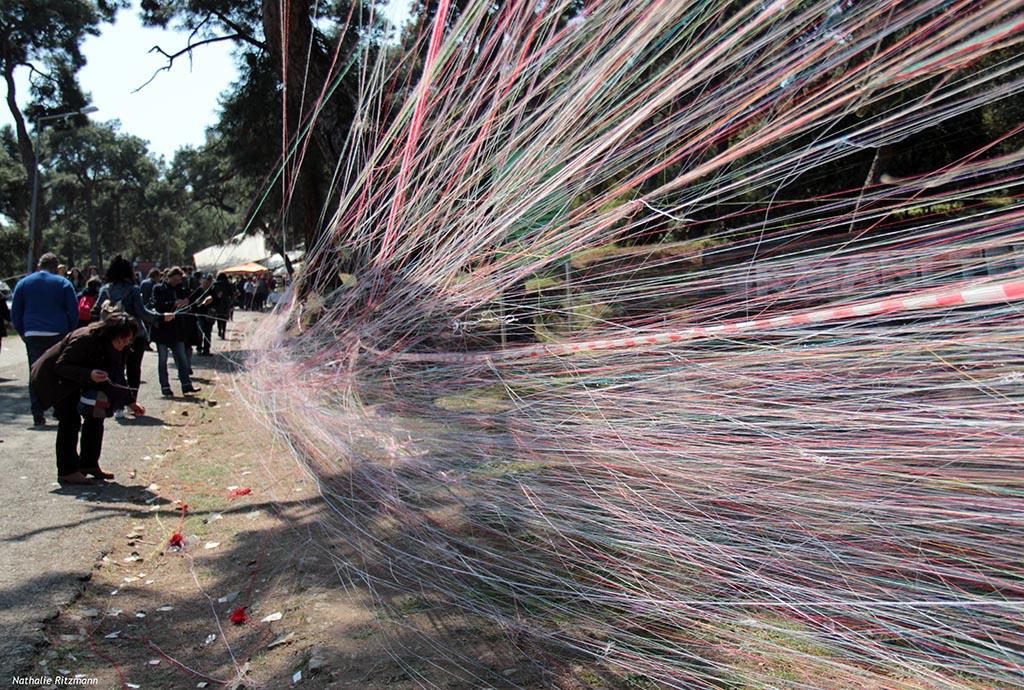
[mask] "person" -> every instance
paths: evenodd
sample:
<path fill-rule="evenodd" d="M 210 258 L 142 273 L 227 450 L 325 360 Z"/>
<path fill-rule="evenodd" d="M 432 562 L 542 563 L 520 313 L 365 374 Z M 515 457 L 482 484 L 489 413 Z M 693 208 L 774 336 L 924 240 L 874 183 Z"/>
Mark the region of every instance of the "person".
<path fill-rule="evenodd" d="M 198 337 L 197 346 L 197 354 L 209 357 L 211 344 L 214 318 L 214 309 L 215 297 L 213 293 L 213 282 L 209 275 L 202 275 L 198 288 L 191 293 L 189 297 L 193 312 L 196 316 Z"/>
<path fill-rule="evenodd" d="M 217 326 L 218 335 L 221 340 L 225 340 L 226 332 L 226 325 L 231 316 L 235 301 L 235 289 L 225 273 L 221 272 L 217 276 L 213 284 L 212 293 L 214 299 L 212 307 Z"/>
<path fill-rule="evenodd" d="M 149 308 L 152 303 L 152 297 L 153 289 L 161 280 L 163 275 L 163 271 L 154 267 L 147 273 L 147 278 L 141 281 L 140 286 L 143 304 Z M 147 341 L 146 351 L 153 351 L 152 344 Z"/>
<path fill-rule="evenodd" d="M 82 327 L 88 325 L 93 320 L 92 310 L 96 303 L 100 292 L 101 282 L 96 278 L 92 278 L 87 281 L 86 287 L 78 294 L 78 327 Z"/>
<path fill-rule="evenodd" d="M 72 267 L 69 271 L 67 276 L 76 291 L 79 292 L 85 288 L 85 279 L 83 278 L 81 270 L 76 267 Z"/>
<path fill-rule="evenodd" d="M 194 375 L 193 366 L 193 352 L 201 346 L 201 336 L 198 324 L 198 313 L 196 309 L 196 303 L 192 301 L 193 295 L 199 295 L 198 282 L 195 288 L 190 287 L 191 283 L 187 281 L 187 277 L 177 288 L 179 298 L 184 300 L 184 307 L 179 310 L 178 317 L 185 344 L 186 360 L 188 364 L 188 371 L 190 376 Z"/>
<path fill-rule="evenodd" d="M 138 416 L 144 414 L 146 409 L 129 399 L 124 381 L 124 353 L 136 337 L 136 321 L 125 313 L 118 313 L 67 335 L 43 354 L 32 367 L 31 380 L 39 392 L 42 405 L 54 407 L 58 420 L 57 436 L 55 445 L 58 482 L 70 484 L 93 484 L 89 476 L 101 479 L 113 479 L 114 475 L 103 471 L 99 465 L 103 436 L 103 423 L 110 406 L 127 403 Z"/>
<path fill-rule="evenodd" d="M 195 290 L 199 287 L 199 281 L 202 273 L 197 272 L 193 266 L 188 266 L 184 269 L 186 273 L 185 280 L 185 287 L 188 292 L 191 292 Z"/>
<path fill-rule="evenodd" d="M 173 356 L 183 393 L 194 393 L 200 390 L 191 383 L 191 362 L 186 344 L 190 338 L 189 328 L 195 328 L 194 320 L 182 312 L 189 303 L 183 282 L 185 272 L 177 266 L 168 270 L 163 281 L 155 286 L 153 292 L 153 307 L 157 312 L 179 314 L 173 321 L 158 322 L 153 332 L 153 340 L 157 343 L 158 359 L 158 374 L 162 395 L 169 397 L 173 395 L 169 380 L 167 366 L 169 353 Z"/>
<path fill-rule="evenodd" d="M 257 311 L 263 311 L 265 307 L 269 291 L 265 277 L 261 276 L 256 279 L 256 285 L 255 306 Z"/>
<path fill-rule="evenodd" d="M 68 269 L 67 265 L 63 264 L 58 264 L 57 271 L 57 275 L 67 278 L 68 274 Z"/>
<path fill-rule="evenodd" d="M 244 282 L 245 301 L 245 309 L 250 311 L 254 309 L 254 306 L 256 294 L 256 289 L 255 280 L 251 277 Z"/>
<path fill-rule="evenodd" d="M 11 321 L 11 314 L 5 299 L 0 295 L 0 351 L 2 351 L 2 342 L 7 333 L 7 326 Z"/>
<path fill-rule="evenodd" d="M 100 290 L 92 311 L 93 319 L 101 319 L 104 311 L 121 310 L 136 321 L 136 338 L 124 352 L 127 385 L 130 389 L 129 402 L 133 403 L 137 401 L 141 380 L 142 359 L 148 347 L 150 336 L 148 326 L 162 320 L 169 322 L 175 318 L 173 313 L 159 313 L 147 307 L 144 303 L 140 287 L 134 283 L 135 276 L 130 262 L 119 255 L 114 257 L 106 271 L 106 282 Z M 124 406 L 114 407 L 114 415 L 117 420 L 125 419 Z"/>
<path fill-rule="evenodd" d="M 141 282 L 140 289 L 143 302 L 147 306 L 151 304 L 152 300 L 152 293 L 154 288 L 160 281 L 162 274 L 159 268 L 154 268 L 149 271 L 147 278 Z"/>
<path fill-rule="evenodd" d="M 27 276 L 17 283 L 13 294 L 12 319 L 16 330 L 24 341 L 30 369 L 39 357 L 78 325 L 78 301 L 73 287 L 67 279 L 56 274 L 60 262 L 54 254 L 47 252 L 39 260 L 39 270 Z M 34 425 L 40 427 L 46 425 L 45 412 L 48 407 L 41 404 L 35 387 L 29 382 L 29 396 Z"/>

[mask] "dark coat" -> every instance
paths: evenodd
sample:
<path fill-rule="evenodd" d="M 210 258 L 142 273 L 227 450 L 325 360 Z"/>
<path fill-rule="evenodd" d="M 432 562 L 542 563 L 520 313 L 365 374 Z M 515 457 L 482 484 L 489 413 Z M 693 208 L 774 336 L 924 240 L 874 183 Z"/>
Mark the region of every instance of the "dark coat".
<path fill-rule="evenodd" d="M 0 340 L 6 335 L 7 327 L 7 323 L 11 322 L 11 315 L 5 300 L 1 294 L 0 297 Z"/>
<path fill-rule="evenodd" d="M 226 276 L 220 275 L 214 282 L 212 288 L 212 293 L 214 297 L 213 309 L 215 314 L 219 317 L 226 317 L 234 306 L 236 294 L 235 288 L 228 280 Z"/>
<path fill-rule="evenodd" d="M 103 324 L 97 323 L 73 331 L 45 352 L 33 365 L 31 371 L 31 382 L 43 407 L 49 408 L 70 395 L 79 395 L 83 389 L 104 390 L 114 407 L 126 407 L 131 401 L 129 392 L 119 387 L 93 383 L 90 372 L 97 369 L 106 371 L 113 382 L 124 385 L 124 355 L 114 349 L 109 338 L 102 333 Z"/>
<path fill-rule="evenodd" d="M 192 291 L 188 296 L 189 302 L 188 313 L 190 314 L 194 324 L 189 334 L 190 338 L 186 343 L 196 346 L 202 346 L 203 340 L 199 326 L 199 321 L 196 317 L 203 316 L 205 317 L 213 315 L 213 304 L 202 305 L 202 302 L 208 297 L 212 297 L 212 287 L 203 289 L 201 286 Z"/>
<path fill-rule="evenodd" d="M 176 342 L 192 343 L 195 337 L 196 325 L 194 316 L 184 311 L 178 311 L 175 306 L 175 301 L 179 299 L 186 299 L 190 296 L 183 280 L 176 288 L 165 282 L 158 283 L 153 289 L 152 308 L 158 313 L 176 313 L 175 318 L 169 322 L 164 322 L 161 318 L 154 326 L 151 338 L 153 342 L 164 345 L 171 346 Z"/>
<path fill-rule="evenodd" d="M 140 292 L 144 305 L 149 306 L 152 300 L 152 293 L 157 282 L 148 277 L 140 283 Z"/>

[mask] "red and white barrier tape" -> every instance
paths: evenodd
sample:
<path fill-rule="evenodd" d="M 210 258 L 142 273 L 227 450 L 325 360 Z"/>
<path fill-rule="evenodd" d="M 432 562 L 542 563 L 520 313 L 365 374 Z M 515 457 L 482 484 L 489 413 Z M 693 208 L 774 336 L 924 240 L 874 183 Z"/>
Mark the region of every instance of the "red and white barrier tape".
<path fill-rule="evenodd" d="M 634 335 L 618 338 L 549 345 L 538 345 L 495 351 L 459 353 L 445 352 L 423 353 L 403 353 L 394 355 L 401 360 L 435 363 L 467 363 L 527 359 L 595 351 L 655 347 L 691 340 L 735 335 L 763 330 L 837 321 L 852 318 L 962 306 L 991 304 L 1024 299 L 1024 280 L 1015 280 L 943 292 L 930 291 L 858 304 L 832 307 L 772 317 L 746 320 L 709 326 L 695 327 L 648 335 Z"/>

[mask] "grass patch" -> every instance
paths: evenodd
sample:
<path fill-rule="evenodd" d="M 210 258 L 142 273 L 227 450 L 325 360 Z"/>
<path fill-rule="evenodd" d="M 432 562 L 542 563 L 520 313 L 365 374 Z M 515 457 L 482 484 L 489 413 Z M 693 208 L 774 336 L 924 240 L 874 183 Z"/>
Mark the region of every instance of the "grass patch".
<path fill-rule="evenodd" d="M 537 462 L 527 462 L 495 462 L 489 463 L 479 466 L 470 472 L 471 474 L 483 477 L 499 477 L 511 475 L 538 471 L 544 468 L 544 464 Z"/>
<path fill-rule="evenodd" d="M 514 408 L 513 402 L 509 399 L 504 386 L 494 385 L 471 389 L 463 392 L 436 398 L 433 403 L 438 407 L 450 412 L 470 412 L 493 413 L 507 411 Z"/>
<path fill-rule="evenodd" d="M 535 293 L 548 290 L 561 289 L 564 285 L 564 280 L 556 277 L 535 277 L 527 280 L 524 285 L 524 289 L 526 293 Z"/>

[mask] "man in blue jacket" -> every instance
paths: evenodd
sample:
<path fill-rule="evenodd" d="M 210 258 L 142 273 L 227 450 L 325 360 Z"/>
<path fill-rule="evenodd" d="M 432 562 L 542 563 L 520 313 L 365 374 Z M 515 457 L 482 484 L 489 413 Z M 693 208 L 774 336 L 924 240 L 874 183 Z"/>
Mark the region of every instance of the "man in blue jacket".
<path fill-rule="evenodd" d="M 39 270 L 27 276 L 17 283 L 13 294 L 12 317 L 15 328 L 25 342 L 30 369 L 37 359 L 78 325 L 78 302 L 74 287 L 67 279 L 57 274 L 59 260 L 53 253 L 46 253 L 39 260 Z M 45 412 L 31 383 L 29 387 L 30 403 L 35 426 L 46 425 Z"/>

